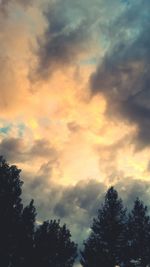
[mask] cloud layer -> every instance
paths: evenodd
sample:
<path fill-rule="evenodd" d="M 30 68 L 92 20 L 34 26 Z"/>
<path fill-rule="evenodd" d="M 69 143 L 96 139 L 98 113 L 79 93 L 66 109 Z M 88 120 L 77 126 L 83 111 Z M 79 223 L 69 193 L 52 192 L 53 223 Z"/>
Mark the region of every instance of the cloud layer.
<path fill-rule="evenodd" d="M 150 8 L 148 0 L 143 1 L 97 0 L 51 0 L 25 1 L 13 0 L 5 1 L 1 0 L 0 5 L 0 21 L 1 29 L 0 40 L 1 44 L 0 51 L 0 112 L 0 154 L 3 154 L 10 163 L 18 165 L 22 170 L 22 177 L 24 182 L 23 193 L 25 202 L 34 197 L 39 216 L 38 221 L 55 217 L 60 218 L 70 226 L 74 239 L 81 244 L 88 234 L 90 225 L 109 185 L 115 185 L 126 205 L 131 207 L 134 199 L 138 194 L 146 203 L 149 203 L 150 141 L 150 112 L 149 89 L 150 55 L 149 20 Z"/>

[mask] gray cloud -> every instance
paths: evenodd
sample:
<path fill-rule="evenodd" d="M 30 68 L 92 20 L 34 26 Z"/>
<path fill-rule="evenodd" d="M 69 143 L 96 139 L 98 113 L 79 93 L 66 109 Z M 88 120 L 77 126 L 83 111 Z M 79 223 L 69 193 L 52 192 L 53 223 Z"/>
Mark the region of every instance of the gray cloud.
<path fill-rule="evenodd" d="M 20 161 L 23 155 L 23 146 L 24 148 L 22 140 L 19 138 L 6 138 L 2 140 L 0 144 L 0 154 L 4 156 L 4 158 L 5 158 L 9 161 L 16 162 L 14 161 L 18 160 Z"/>
<path fill-rule="evenodd" d="M 51 156 L 52 154 L 54 159 L 55 158 L 57 157 L 57 154 L 55 150 L 48 141 L 44 139 L 39 139 L 41 140 L 35 140 L 33 145 L 30 150 L 29 153 L 31 157 L 33 156 L 37 157 L 35 156 L 47 158 Z"/>
<path fill-rule="evenodd" d="M 106 185 L 95 180 L 84 181 L 82 180 L 73 186 L 65 187 L 56 183 L 52 179 L 51 181 L 48 172 L 44 171 L 46 166 L 43 166 L 39 175 L 31 179 L 30 177 L 24 176 L 25 183 L 23 187 L 23 193 L 25 202 L 29 202 L 32 197 L 35 199 L 35 204 L 37 208 L 38 212 L 38 220 L 41 221 L 48 219 L 55 218 L 57 219 L 60 218 L 62 223 L 66 223 L 71 230 L 72 236 L 73 234 L 73 239 L 81 245 L 83 241 L 87 237 L 89 233 L 89 229 L 92 223 L 93 218 L 97 216 L 97 212 L 104 200 L 104 196 L 107 189 Z M 133 203 L 137 196 L 149 206 L 150 182 L 143 181 L 139 180 L 133 180 L 133 177 L 122 177 L 122 179 L 113 184 L 117 190 L 120 197 L 124 200 L 124 205 L 130 209 L 133 207 Z M 51 165 L 49 162 L 49 168 Z"/>
<path fill-rule="evenodd" d="M 150 183 L 149 181 L 135 180 L 131 177 L 126 177 L 126 178 L 122 180 L 116 184 L 116 189 L 118 190 L 119 194 L 122 198 L 123 199 L 126 206 L 130 209 L 133 207 L 133 203 L 138 196 L 150 209 L 150 203 L 149 205 L 150 197 Z M 149 211 L 150 213 L 150 210 Z"/>
<path fill-rule="evenodd" d="M 125 14 L 116 20 L 116 21 L 112 26 L 112 34 L 111 45 L 103 60 L 102 64 L 99 65 L 96 71 L 91 78 L 91 88 L 93 93 L 103 93 L 108 102 L 107 113 L 110 117 L 111 113 L 115 116 L 122 118 L 137 125 L 138 127 L 138 149 L 150 144 L 150 103 L 149 99 L 150 91 L 150 80 L 149 76 L 150 70 L 150 38 L 147 33 L 150 31 L 149 18 L 150 7 L 148 1 L 143 2 L 141 1 L 133 2 Z"/>
<path fill-rule="evenodd" d="M 0 154 L 4 156 L 8 161 L 15 162 L 22 162 L 29 161 L 32 159 L 39 158 L 37 157 L 48 159 L 48 162 L 55 162 L 57 159 L 57 152 L 51 145 L 48 141 L 44 139 L 36 140 L 31 145 L 31 147 L 27 147 L 24 142 L 23 138 L 9 138 L 7 137 L 2 140 L 0 144 Z M 46 168 L 46 166 L 43 167 Z"/>
<path fill-rule="evenodd" d="M 67 14 L 68 10 L 68 6 L 65 0 L 63 4 L 62 1 L 57 1 L 54 5 L 50 6 L 49 11 L 45 13 L 48 24 L 47 30 L 45 32 L 44 36 L 38 39 L 39 48 L 38 52 L 39 64 L 37 72 L 40 75 L 46 76 L 53 71 L 53 69 L 61 67 L 74 60 L 78 54 L 81 49 L 82 51 L 82 45 L 84 41 L 87 37 L 87 31 L 86 27 L 87 21 L 86 17 L 79 18 L 75 18 L 75 21 L 71 20 Z M 75 13 L 79 11 L 76 7 Z M 72 8 L 70 11 L 73 13 Z"/>
<path fill-rule="evenodd" d="M 82 244 L 83 239 L 87 236 L 89 227 L 92 222 L 93 217 L 98 209 L 103 197 L 106 190 L 106 186 L 98 181 L 91 180 L 87 182 L 85 181 L 81 181 L 74 186 L 66 187 L 56 184 L 52 179 L 49 184 L 50 178 L 50 174 L 41 172 L 40 175 L 33 178 L 29 178 L 30 174 L 24 174 L 23 179 L 25 182 L 23 188 L 23 194 L 25 203 L 28 203 L 32 196 L 35 200 L 35 204 L 37 208 L 38 212 L 38 220 L 41 221 L 48 219 L 55 218 L 60 218 L 63 223 L 67 223 L 71 230 L 74 240 Z"/>
<path fill-rule="evenodd" d="M 93 180 L 88 181 L 90 182 L 81 181 L 77 184 L 76 185 L 65 190 L 59 203 L 55 206 L 54 211 L 59 216 L 63 217 L 67 216 L 72 213 L 73 214 L 79 210 L 80 209 L 83 211 L 87 212 L 87 209 L 89 213 L 89 217 L 92 217 L 98 207 L 98 203 L 97 203 L 99 200 L 101 195 L 102 195 L 106 188 L 105 185 Z"/>

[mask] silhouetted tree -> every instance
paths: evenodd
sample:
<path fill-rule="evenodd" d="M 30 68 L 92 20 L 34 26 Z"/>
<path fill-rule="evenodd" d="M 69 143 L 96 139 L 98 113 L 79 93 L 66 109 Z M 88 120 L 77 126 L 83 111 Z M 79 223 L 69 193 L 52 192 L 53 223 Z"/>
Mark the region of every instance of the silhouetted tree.
<path fill-rule="evenodd" d="M 137 198 L 134 203 L 134 206 L 130 214 L 128 220 L 126 237 L 128 241 L 128 245 L 127 249 L 129 261 L 129 266 L 133 266 L 132 264 L 133 262 L 137 262 L 140 266 L 141 267 L 146 267 L 149 263 L 150 265 L 150 218 L 148 214 L 148 210 L 146 205 L 145 207 L 144 204 Z"/>
<path fill-rule="evenodd" d="M 20 223 L 23 206 L 21 200 L 21 190 L 22 182 L 20 179 L 20 170 L 15 166 L 9 166 L 2 156 L 0 158 L 0 266 L 6 267 L 10 266 L 11 262 L 13 258 L 16 253 L 18 241 L 18 231 Z"/>
<path fill-rule="evenodd" d="M 35 208 L 33 204 L 33 199 L 27 207 L 23 208 L 22 199 L 21 200 L 22 186 L 23 183 L 20 179 L 20 170 L 15 166 L 10 166 L 1 155 L 0 160 L 0 266 L 5 267 L 33 267 L 32 263 L 34 242 L 34 232 L 36 212 Z"/>
<path fill-rule="evenodd" d="M 53 222 L 52 219 L 49 223 L 49 221 L 44 222 L 37 230 L 35 236 L 35 266 L 38 267 L 69 267 L 73 266 L 74 261 L 77 255 L 77 247 L 75 243 L 70 240 L 71 236 L 70 232 L 66 227 L 66 225 L 60 226 L 60 222 L 55 220 Z"/>
<path fill-rule="evenodd" d="M 112 186 L 107 192 L 105 198 L 104 204 L 102 205 L 101 209 L 99 209 L 97 218 L 93 220 L 93 224 L 91 228 L 91 233 L 88 239 L 84 243 L 84 248 L 81 252 L 81 263 L 83 267 L 96 267 L 98 266 L 113 267 L 120 264 L 122 260 L 122 254 L 124 243 L 124 232 L 126 220 L 126 211 L 123 207 L 122 200 L 118 198 L 118 193 Z"/>
<path fill-rule="evenodd" d="M 20 223 L 19 234 L 19 238 L 18 247 L 15 259 L 14 258 L 13 265 L 16 267 L 33 267 L 34 247 L 34 240 L 35 226 L 36 214 L 36 210 L 34 206 L 34 202 L 35 201 L 31 200 L 30 204 L 24 208 L 22 214 Z"/>

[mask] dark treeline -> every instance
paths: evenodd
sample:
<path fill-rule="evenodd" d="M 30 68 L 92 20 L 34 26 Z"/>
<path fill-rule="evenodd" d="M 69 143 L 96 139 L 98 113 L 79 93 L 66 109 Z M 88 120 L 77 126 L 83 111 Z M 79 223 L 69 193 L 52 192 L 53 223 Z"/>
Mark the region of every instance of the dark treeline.
<path fill-rule="evenodd" d="M 71 233 L 65 224 L 61 226 L 60 221 L 52 220 L 43 222 L 40 226 L 36 224 L 36 211 L 33 200 L 24 208 L 21 196 L 23 183 L 20 179 L 20 170 L 15 166 L 11 166 L 0 156 L 0 266 L 5 267 L 72 267 L 77 256 L 77 245 L 71 239 Z M 125 209 L 122 201 L 118 196 L 117 192 L 112 186 L 106 193 L 104 202 L 101 206 L 96 217 L 93 220 L 89 237 L 84 241 L 83 248 L 79 256 L 82 267 L 112 267 L 116 266 L 125 267 L 129 267 L 138 266 L 143 267 L 150 266 L 150 219 L 147 207 L 137 198 L 133 204 L 133 208 L 130 212 Z"/>
<path fill-rule="evenodd" d="M 22 190 L 21 189 L 23 183 L 20 179 L 20 170 L 15 166 L 9 166 L 5 160 L 0 156 L 0 267 L 69 267 L 73 266 L 74 261 L 77 255 L 77 245 L 70 240 L 71 236 L 70 232 L 66 227 L 66 225 L 60 226 L 60 222 L 55 220 L 47 221 L 43 222 L 40 226 L 36 226 L 36 211 L 33 200 L 24 208 L 21 197 Z"/>

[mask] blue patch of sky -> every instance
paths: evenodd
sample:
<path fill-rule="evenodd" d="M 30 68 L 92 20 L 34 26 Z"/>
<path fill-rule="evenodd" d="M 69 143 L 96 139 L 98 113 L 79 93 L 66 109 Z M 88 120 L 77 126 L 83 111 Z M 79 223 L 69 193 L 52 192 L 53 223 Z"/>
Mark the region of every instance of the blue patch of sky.
<path fill-rule="evenodd" d="M 25 131 L 25 124 L 21 123 L 16 125 L 11 123 L 7 123 L 4 121 L 0 121 L 1 122 L 0 133 L 1 134 L 6 135 L 10 134 L 8 133 L 13 129 L 11 128 L 16 128 L 18 133 L 18 136 L 21 137 L 22 137 Z"/>
<path fill-rule="evenodd" d="M 4 134 L 8 134 L 11 129 L 11 125 L 6 126 L 0 128 L 0 133 Z"/>

